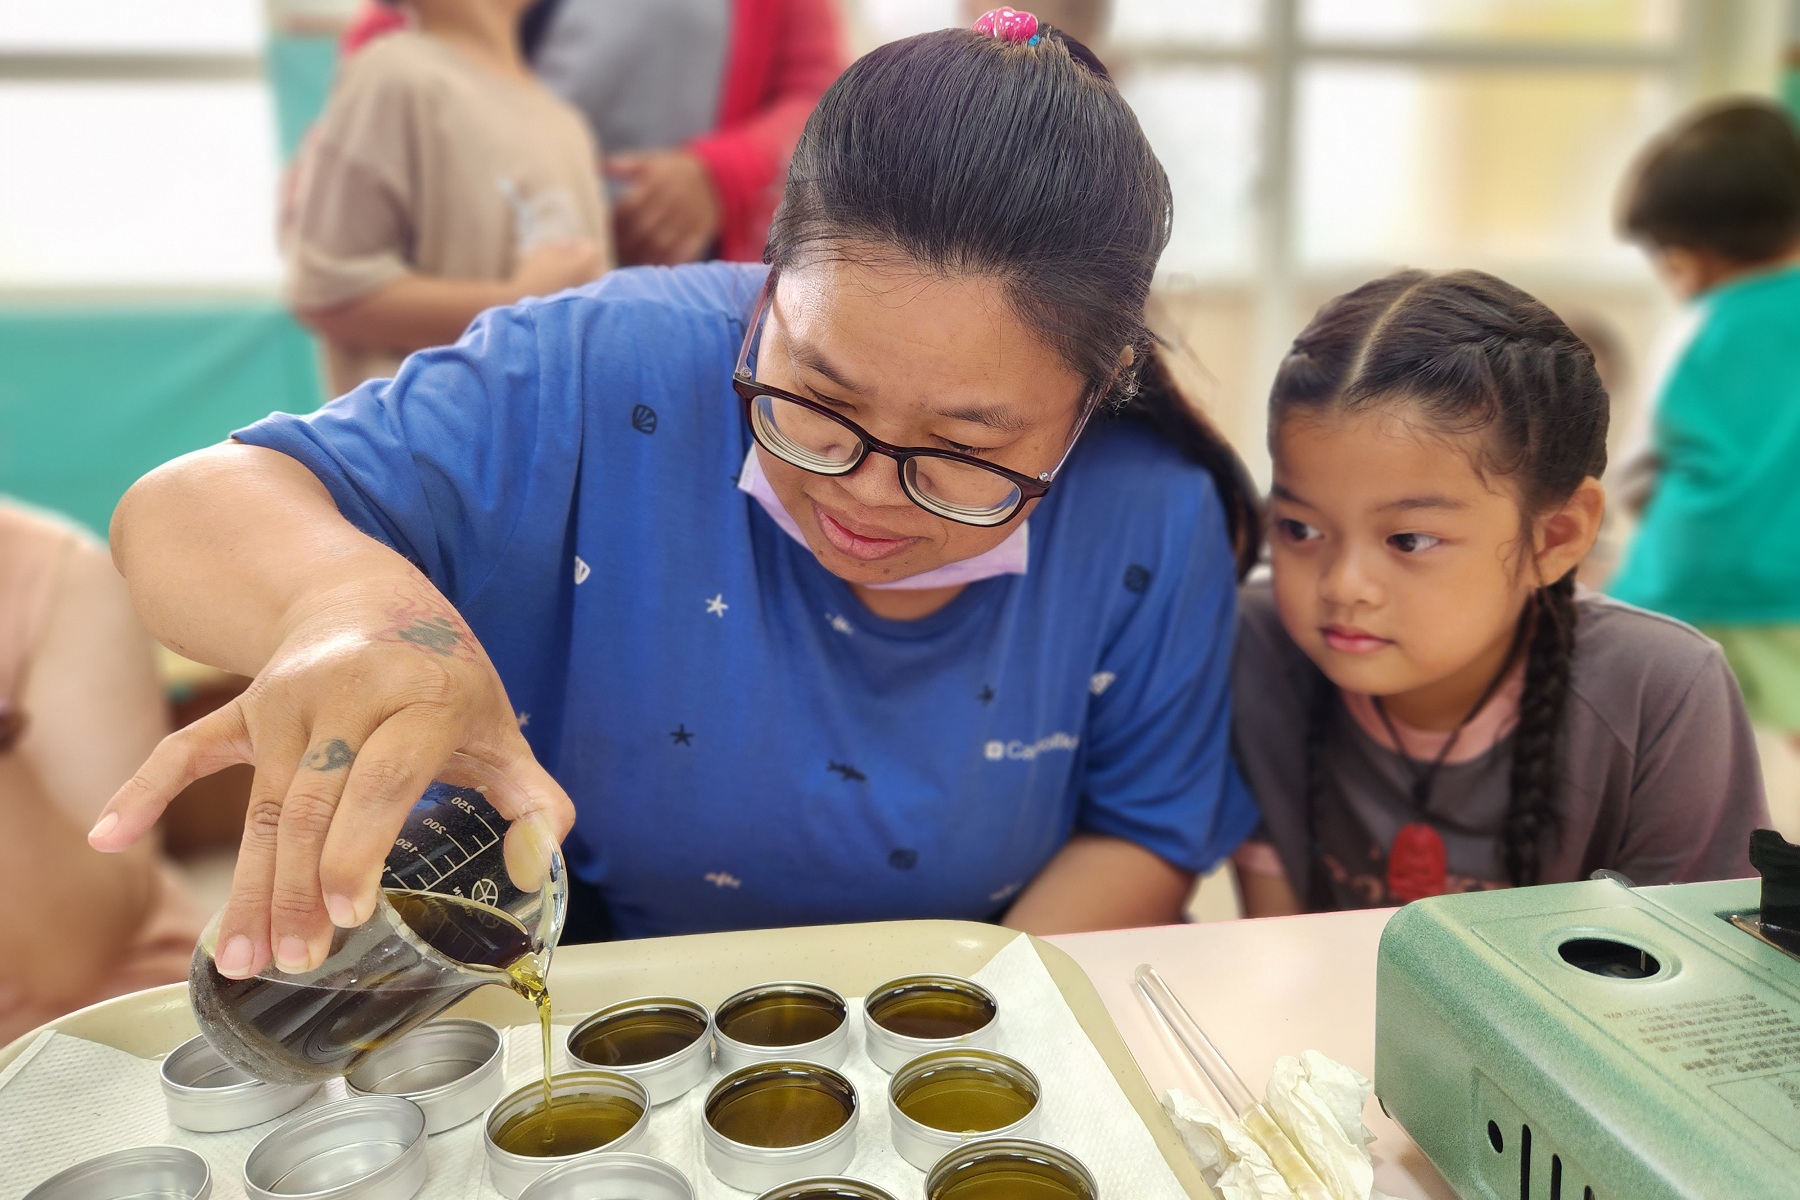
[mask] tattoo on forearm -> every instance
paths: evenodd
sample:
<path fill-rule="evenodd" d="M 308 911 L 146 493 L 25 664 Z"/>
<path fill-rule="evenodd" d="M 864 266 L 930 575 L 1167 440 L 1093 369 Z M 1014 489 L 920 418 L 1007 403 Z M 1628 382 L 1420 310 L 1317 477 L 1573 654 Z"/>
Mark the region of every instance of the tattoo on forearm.
<path fill-rule="evenodd" d="M 356 753 L 343 739 L 331 739 L 308 754 L 303 761 L 303 765 L 312 770 L 322 772 L 330 772 L 349 767 L 355 759 Z"/>

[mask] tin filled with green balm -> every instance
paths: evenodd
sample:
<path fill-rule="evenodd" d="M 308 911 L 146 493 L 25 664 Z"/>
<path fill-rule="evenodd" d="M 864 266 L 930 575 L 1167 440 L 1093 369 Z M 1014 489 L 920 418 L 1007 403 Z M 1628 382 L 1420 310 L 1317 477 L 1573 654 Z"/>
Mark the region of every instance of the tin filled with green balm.
<path fill-rule="evenodd" d="M 726 1075 L 752 1063 L 796 1060 L 836 1067 L 844 1063 L 850 1046 L 849 1006 L 841 994 L 821 985 L 802 982 L 775 982 L 739 991 L 719 1004 L 713 1013 L 718 1068 Z"/>
<path fill-rule="evenodd" d="M 759 1192 L 807 1177 L 835 1175 L 843 1171 L 853 1159 L 860 1108 L 854 1085 L 837 1071 L 813 1062 L 779 1061 L 752 1065 L 729 1074 L 712 1089 L 704 1104 L 702 1134 L 707 1166 L 724 1184 L 746 1191 Z"/>
<path fill-rule="evenodd" d="M 988 990 L 968 980 L 946 975 L 924 974 L 894 979 L 869 992 L 864 1005 L 865 1044 L 870 1060 L 889 1074 L 923 1053 L 963 1046 L 994 1049 L 998 1036 L 998 1002 Z"/>
<path fill-rule="evenodd" d="M 1098 1189 L 1091 1174 L 1073 1155 L 1042 1142 L 1011 1138 L 971 1142 L 950 1152 L 928 1172 L 925 1191 L 927 1200 L 1099 1200 Z"/>
<path fill-rule="evenodd" d="M 601 1009 L 574 1027 L 567 1040 L 568 1055 L 576 1065 L 614 1070 L 640 1081 L 647 1089 L 652 1105 L 660 1105 L 685 1093 L 707 1076 L 712 1064 L 712 1029 L 710 1013 L 699 1003 L 678 997 L 647 997 L 622 1002 Z"/>
<path fill-rule="evenodd" d="M 992 1051 L 970 1048 L 936 1051 L 913 1060 L 894 1073 L 890 1086 L 888 1105 L 893 1146 L 911 1165 L 929 1171 L 947 1152 L 968 1141 L 998 1137 L 1028 1138 L 1035 1136 L 1040 1120 L 1041 1086 L 1033 1073 L 1017 1061 Z"/>

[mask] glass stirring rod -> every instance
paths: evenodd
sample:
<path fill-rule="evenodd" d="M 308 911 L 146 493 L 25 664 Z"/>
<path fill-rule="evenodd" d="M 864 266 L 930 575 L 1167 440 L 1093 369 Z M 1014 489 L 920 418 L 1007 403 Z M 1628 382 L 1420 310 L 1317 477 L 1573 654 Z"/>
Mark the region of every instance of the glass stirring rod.
<path fill-rule="evenodd" d="M 1158 971 L 1150 964 L 1141 964 L 1133 974 L 1137 990 L 1193 1064 L 1221 1095 L 1246 1133 L 1268 1153 L 1275 1167 L 1300 1200 L 1332 1200 L 1332 1194 L 1300 1150 L 1252 1094 L 1167 985 Z"/>

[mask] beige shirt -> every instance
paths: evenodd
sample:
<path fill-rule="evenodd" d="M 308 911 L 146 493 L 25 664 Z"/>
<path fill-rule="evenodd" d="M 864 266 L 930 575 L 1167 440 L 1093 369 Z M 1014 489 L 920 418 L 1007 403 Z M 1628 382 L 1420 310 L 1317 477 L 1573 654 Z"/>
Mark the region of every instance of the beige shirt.
<path fill-rule="evenodd" d="M 542 242 L 584 236 L 610 247 L 608 216 L 599 185 L 599 151 L 580 113 L 533 81 L 504 78 L 467 60 L 451 47 L 419 32 L 400 32 L 379 38 L 346 62 L 327 107 L 303 149 L 283 238 L 288 268 L 287 299 L 297 309 L 323 309 L 347 302 L 411 273 L 456 279 L 498 281 L 511 277 L 523 255 Z M 331 341 L 326 346 L 329 385 L 336 396 L 367 379 L 394 374 L 404 349 Z"/>

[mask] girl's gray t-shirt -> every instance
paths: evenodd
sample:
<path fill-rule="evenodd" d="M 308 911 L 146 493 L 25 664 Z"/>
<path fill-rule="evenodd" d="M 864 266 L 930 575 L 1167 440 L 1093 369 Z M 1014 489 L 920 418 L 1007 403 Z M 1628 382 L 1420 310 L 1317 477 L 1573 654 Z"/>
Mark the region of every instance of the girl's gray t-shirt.
<path fill-rule="evenodd" d="M 1683 623 L 1581 589 L 1570 685 L 1559 743 L 1557 822 L 1543 849 L 1541 883 L 1586 879 L 1595 869 L 1614 869 L 1640 885 L 1749 876 L 1748 833 L 1769 822 L 1756 745 L 1736 682 L 1717 644 Z M 1420 818 L 1411 801 L 1414 774 L 1406 759 L 1368 736 L 1336 698 L 1320 750 L 1327 768 L 1314 819 L 1309 822 L 1307 790 L 1307 715 L 1315 689 L 1331 685 L 1287 635 L 1278 617 L 1269 583 L 1262 579 L 1242 588 L 1234 672 L 1233 744 L 1238 763 L 1265 816 L 1258 837 L 1272 843 L 1297 894 L 1308 897 L 1310 847 L 1316 838 L 1326 885 L 1339 909 L 1400 904 L 1388 887 L 1388 850 L 1400 828 Z M 1508 734 L 1481 756 L 1438 770 L 1424 815 L 1445 843 L 1448 891 L 1506 886 L 1501 829 L 1510 797 L 1513 735 Z"/>

